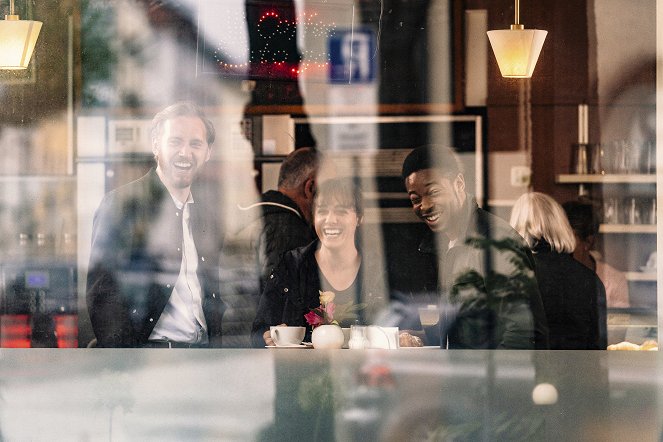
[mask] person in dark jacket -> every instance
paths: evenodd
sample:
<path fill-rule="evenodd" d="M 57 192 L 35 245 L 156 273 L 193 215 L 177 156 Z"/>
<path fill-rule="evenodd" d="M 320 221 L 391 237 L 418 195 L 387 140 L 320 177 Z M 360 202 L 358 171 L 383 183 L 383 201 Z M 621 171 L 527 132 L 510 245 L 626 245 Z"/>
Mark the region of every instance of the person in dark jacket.
<path fill-rule="evenodd" d="M 550 196 L 537 192 L 531 192 L 523 195 L 517 200 L 512 210 L 510 223 L 523 237 L 533 252 L 536 266 L 535 271 L 545 310 L 549 329 L 550 348 L 572 350 L 607 349 L 607 334 L 605 294 L 604 286 L 596 274 L 591 270 L 573 258 L 576 239 L 562 207 Z"/>
<path fill-rule="evenodd" d="M 375 268 L 382 262 L 363 255 L 357 245 L 357 231 L 363 220 L 363 208 L 359 188 L 349 179 L 330 179 L 320 185 L 315 199 L 314 218 L 315 231 L 320 239 L 308 245 L 288 252 L 269 276 L 259 304 L 252 331 L 253 345 L 259 347 L 272 344 L 268 328 L 273 325 L 308 326 L 306 338 L 310 339 L 311 328 L 303 316 L 320 305 L 320 291 L 331 291 L 335 293 L 335 304 L 363 304 L 367 307 L 359 312 L 351 321 L 369 322 L 377 316 L 388 298 L 385 293 L 385 274 Z M 345 324 L 341 322 L 341 326 L 350 326 L 352 322 Z"/>
<path fill-rule="evenodd" d="M 285 252 L 311 243 L 316 237 L 312 224 L 312 204 L 318 181 L 322 157 L 318 151 L 312 148 L 304 147 L 291 152 L 284 160 L 280 168 L 277 189 L 264 192 L 257 201 L 250 204 L 238 204 L 238 210 L 233 216 L 240 220 L 239 229 L 229 233 L 225 241 L 225 247 L 222 259 L 225 268 L 233 268 L 236 274 L 241 274 L 242 285 L 233 290 L 229 290 L 223 295 L 228 307 L 224 314 L 224 346 L 239 347 L 251 346 L 251 326 L 256 314 L 259 299 L 264 288 L 266 279 L 282 257 Z"/>
<path fill-rule="evenodd" d="M 604 261 L 599 253 L 594 250 L 599 230 L 599 223 L 595 207 L 590 201 L 566 201 L 562 206 L 566 214 L 575 235 L 576 246 L 572 256 L 577 260 L 595 272 L 604 284 L 606 292 L 606 302 L 608 308 L 624 308 L 630 306 L 628 282 L 624 273 Z"/>
<path fill-rule="evenodd" d="M 212 124 L 197 106 L 184 102 L 169 106 L 153 118 L 152 149 L 158 166 L 141 178 L 106 194 L 94 216 L 91 253 L 87 278 L 87 304 L 98 347 L 215 347 L 221 345 L 221 319 L 224 309 L 219 286 L 219 254 L 223 237 L 213 205 L 205 202 L 208 197 L 205 186 L 196 186 L 200 172 L 210 157 L 215 134 Z"/>
<path fill-rule="evenodd" d="M 240 207 L 241 211 L 248 212 L 252 220 L 245 228 L 248 232 L 261 278 L 261 292 L 264 287 L 265 279 L 287 251 L 307 245 L 316 238 L 312 225 L 312 209 L 321 157 L 318 150 L 306 147 L 295 150 L 286 157 L 280 168 L 277 190 L 269 190 L 261 195 L 260 201 L 250 205 Z"/>
<path fill-rule="evenodd" d="M 426 292 L 438 294 L 441 314 L 439 325 L 440 344 L 442 348 L 459 348 L 516 349 L 547 348 L 547 329 L 544 311 L 534 274 L 534 263 L 530 252 L 519 235 L 504 221 L 479 208 L 471 196 L 466 193 L 464 175 L 453 149 L 432 145 L 415 148 L 404 160 L 402 175 L 414 212 L 430 229 L 418 249 L 428 260 L 427 268 L 421 271 L 421 275 L 433 275 L 423 285 Z"/>

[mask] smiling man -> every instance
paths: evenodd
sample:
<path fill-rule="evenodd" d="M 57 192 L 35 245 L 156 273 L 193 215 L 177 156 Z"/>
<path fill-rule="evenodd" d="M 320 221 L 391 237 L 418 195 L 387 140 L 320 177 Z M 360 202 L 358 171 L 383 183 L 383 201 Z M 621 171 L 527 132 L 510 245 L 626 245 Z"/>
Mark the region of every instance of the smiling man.
<path fill-rule="evenodd" d="M 430 292 L 438 292 L 440 297 L 440 340 L 442 348 L 502 348 L 506 349 L 547 348 L 547 329 L 543 307 L 533 271 L 533 259 L 522 239 L 506 222 L 479 208 L 472 196 L 466 193 L 464 176 L 455 153 L 449 148 L 432 145 L 417 147 L 404 160 L 402 175 L 414 212 L 431 229 L 417 249 L 427 258 L 430 270 L 421 274 L 438 275 L 435 279 L 421 284 Z"/>
<path fill-rule="evenodd" d="M 182 102 L 165 108 L 154 117 L 152 124 L 151 145 L 157 166 L 141 178 L 112 191 L 105 196 L 94 216 L 91 254 L 87 282 L 87 304 L 98 347 L 189 348 L 220 346 L 222 305 L 219 294 L 218 263 L 222 235 L 215 214 L 216 205 L 204 203 L 204 187 L 195 185 L 203 167 L 210 158 L 215 135 L 214 127 L 199 108 L 192 103 Z"/>

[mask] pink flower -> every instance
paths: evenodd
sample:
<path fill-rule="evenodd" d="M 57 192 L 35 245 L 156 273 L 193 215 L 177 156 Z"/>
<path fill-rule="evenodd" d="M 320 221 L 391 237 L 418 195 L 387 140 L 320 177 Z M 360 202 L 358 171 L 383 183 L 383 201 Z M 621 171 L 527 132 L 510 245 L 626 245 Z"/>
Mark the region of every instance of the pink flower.
<path fill-rule="evenodd" d="M 355 305 L 351 303 L 337 305 L 333 301 L 335 297 L 335 293 L 330 291 L 319 291 L 320 297 L 320 305 L 314 308 L 308 313 L 304 315 L 306 322 L 314 328 L 320 325 L 339 325 L 340 322 L 352 317 L 356 317 L 355 312 L 364 307 L 362 304 Z"/>
<path fill-rule="evenodd" d="M 331 302 L 329 302 L 324 308 L 326 318 L 328 323 L 330 323 L 333 321 L 335 309 L 335 303 Z"/>
<path fill-rule="evenodd" d="M 321 316 L 314 310 L 313 310 L 308 313 L 304 315 L 307 322 L 307 323 L 313 327 L 315 327 L 324 323 L 322 316 Z"/>

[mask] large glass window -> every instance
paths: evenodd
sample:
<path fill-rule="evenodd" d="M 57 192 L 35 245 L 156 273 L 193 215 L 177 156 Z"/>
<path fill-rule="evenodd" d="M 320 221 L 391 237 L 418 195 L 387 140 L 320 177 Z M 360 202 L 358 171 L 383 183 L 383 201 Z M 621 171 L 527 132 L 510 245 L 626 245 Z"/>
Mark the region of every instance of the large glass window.
<path fill-rule="evenodd" d="M 656 213 L 655 41 L 654 2 L 648 1 L 625 7 L 619 2 L 598 2 L 585 7 L 556 7 L 551 15 L 571 13 L 579 18 L 582 41 L 563 52 L 556 46 L 567 30 L 552 27 L 533 80 L 501 79 L 483 31 L 500 27 L 509 15 L 484 2 L 435 1 L 399 2 L 254 1 L 112 2 L 90 0 L 60 5 L 26 4 L 19 12 L 45 21 L 33 61 L 26 71 L 1 71 L 4 102 L 1 140 L 5 150 L 2 172 L 1 204 L 4 257 L 3 331 L 22 323 L 17 339 L 5 331 L 2 346 L 84 346 L 93 341 L 85 297 L 93 216 L 104 194 L 143 175 L 155 165 L 150 138 L 151 117 L 168 104 L 187 99 L 201 106 L 216 126 L 217 137 L 203 178 L 214 191 L 225 235 L 238 230 L 244 221 L 234 211 L 276 186 L 279 166 L 289 151 L 312 146 L 325 154 L 337 175 L 354 177 L 361 183 L 366 207 L 364 237 L 386 270 L 385 292 L 389 298 L 412 291 L 419 259 L 414 244 L 425 228 L 413 215 L 400 174 L 403 157 L 415 146 L 431 143 L 455 147 L 464 166 L 466 188 L 481 206 L 506 220 L 517 196 L 532 189 L 552 195 L 560 204 L 574 200 L 591 204 L 598 227 L 587 244 L 586 264 L 599 272 L 606 286 L 610 343 L 656 339 Z M 244 271 L 220 273 L 238 279 L 228 293 L 230 309 L 245 296 Z M 526 18 L 548 28 L 555 24 L 533 7 Z M 637 29 L 613 23 L 624 14 L 640 24 Z M 57 341 L 57 327 L 64 327 L 71 338 Z M 236 263 L 234 243 L 224 257 Z"/>
<path fill-rule="evenodd" d="M 626 350 L 657 350 L 660 310 L 657 263 L 661 156 L 656 115 L 660 0 L 525 1 L 519 17 L 526 27 L 549 31 L 532 79 L 502 79 L 486 35 L 487 30 L 509 28 L 515 13 L 513 0 L 16 0 L 16 14 L 44 23 L 28 70 L 0 70 L 0 367 L 0 439 L 185 439 L 476 440 L 631 439 L 660 437 L 659 362 L 652 356 L 622 352 L 449 351 L 445 349 L 588 348 Z M 534 191 L 552 197 L 537 226 L 527 225 L 520 237 L 508 226 L 513 208 L 523 195 Z M 534 230 L 556 231 L 570 222 L 560 249 L 566 267 L 553 273 L 542 257 L 558 244 Z M 153 124 L 153 118 L 170 105 L 192 102 L 210 121 L 188 111 Z M 281 175 L 294 151 L 313 165 L 291 182 Z M 414 147 L 431 146 L 432 158 L 410 157 L 403 180 L 403 164 Z M 341 329 L 315 334 L 333 309 Z M 264 242 L 274 239 L 297 252 L 275 254 Z M 159 354 L 153 347 L 221 347 Z M 585 312 L 592 324 L 570 337 Z M 133 352 L 99 349 L 114 346 L 150 348 Z M 566 285 L 579 273 L 589 285 Z M 438 167 L 453 156 L 459 169 Z M 282 323 L 301 327 L 295 330 L 270 330 Z M 348 350 L 308 351 L 341 345 Z M 272 209 L 273 225 L 261 217 Z"/>

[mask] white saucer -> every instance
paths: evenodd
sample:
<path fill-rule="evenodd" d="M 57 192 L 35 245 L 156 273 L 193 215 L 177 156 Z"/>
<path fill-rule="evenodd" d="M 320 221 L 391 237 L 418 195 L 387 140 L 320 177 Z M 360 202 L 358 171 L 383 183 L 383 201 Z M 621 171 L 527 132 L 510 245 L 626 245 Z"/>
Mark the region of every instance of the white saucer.
<path fill-rule="evenodd" d="M 271 345 L 267 345 L 264 347 L 269 348 L 282 348 L 287 349 L 306 348 L 313 348 L 311 347 L 313 346 L 302 343 L 303 344 L 293 345 L 285 345 L 281 346 Z"/>

